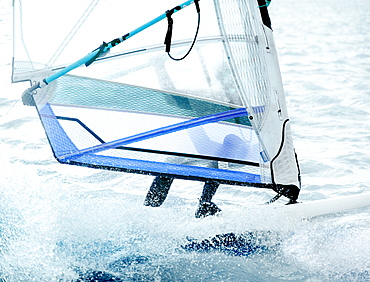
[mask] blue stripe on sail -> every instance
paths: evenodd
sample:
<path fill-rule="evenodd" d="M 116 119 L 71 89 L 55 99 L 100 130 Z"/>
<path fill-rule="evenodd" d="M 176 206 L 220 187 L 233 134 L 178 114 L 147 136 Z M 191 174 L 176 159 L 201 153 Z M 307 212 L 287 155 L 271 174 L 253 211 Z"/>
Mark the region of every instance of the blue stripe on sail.
<path fill-rule="evenodd" d="M 261 179 L 259 175 L 245 172 L 218 169 L 214 168 L 197 167 L 186 165 L 164 163 L 149 161 L 138 160 L 91 154 L 87 154 L 74 158 L 73 161 L 67 160 L 58 160 L 62 163 L 84 165 L 103 168 L 121 168 L 127 171 L 131 170 L 143 172 L 151 172 L 176 176 L 184 176 L 188 178 L 216 179 L 239 182 L 257 183 L 261 183 Z"/>
<path fill-rule="evenodd" d="M 58 158 L 63 155 L 70 153 L 77 152 L 78 149 L 67 135 L 60 124 L 53 111 L 49 103 L 46 103 L 39 111 L 39 115 L 41 120 L 47 136 L 55 157 Z"/>
<path fill-rule="evenodd" d="M 245 108 L 237 109 L 215 114 L 193 119 L 179 123 L 152 130 L 131 136 L 106 143 L 81 150 L 60 156 L 60 159 L 72 159 L 80 156 L 85 154 L 101 152 L 106 150 L 113 149 L 118 147 L 160 136 L 179 131 L 210 123 L 212 123 L 237 117 L 248 115 L 248 113 Z"/>

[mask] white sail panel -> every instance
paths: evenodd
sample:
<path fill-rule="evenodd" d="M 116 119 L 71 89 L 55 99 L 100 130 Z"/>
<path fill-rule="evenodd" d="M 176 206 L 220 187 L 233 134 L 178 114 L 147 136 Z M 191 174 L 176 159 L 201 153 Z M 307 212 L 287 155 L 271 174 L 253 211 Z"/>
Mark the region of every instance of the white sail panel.
<path fill-rule="evenodd" d="M 248 110 L 251 122 L 259 136 L 262 148 L 263 163 L 274 162 L 274 166 L 266 164 L 271 170 L 271 181 L 287 185 L 291 184 L 300 187 L 299 178 L 299 170 L 295 161 L 295 154 L 291 135 L 283 88 L 272 31 L 256 19 L 260 17 L 257 5 L 251 5 L 252 1 L 245 0 L 241 1 L 232 0 L 216 1 L 216 7 L 219 18 L 220 29 L 225 39 L 225 49 L 230 59 L 230 64 L 243 103 Z M 281 164 L 291 164 L 290 169 Z"/>

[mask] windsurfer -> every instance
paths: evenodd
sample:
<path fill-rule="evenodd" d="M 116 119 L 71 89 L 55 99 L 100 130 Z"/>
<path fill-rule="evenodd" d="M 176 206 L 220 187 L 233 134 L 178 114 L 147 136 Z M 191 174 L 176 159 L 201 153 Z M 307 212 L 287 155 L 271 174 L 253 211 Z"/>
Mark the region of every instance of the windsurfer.
<path fill-rule="evenodd" d="M 213 202 L 212 203 L 212 199 L 217 190 L 219 186 L 218 182 L 214 180 L 208 180 L 204 183 L 202 194 L 199 200 L 199 204 L 197 209 L 195 213 L 195 218 L 199 218 L 214 215 L 222 210 Z M 150 188 L 145 199 L 144 204 L 146 206 L 158 207 L 162 205 L 166 198 L 168 194 L 169 190 L 174 178 L 169 176 L 156 176 L 152 183 Z M 267 8 L 271 1 L 267 0 L 258 0 L 258 3 L 263 24 L 271 29 L 271 22 Z"/>
<path fill-rule="evenodd" d="M 271 1 L 265 0 L 258 0 L 258 3 L 262 19 L 264 25 L 265 25 L 271 29 L 271 22 L 268 11 L 267 7 L 269 6 Z"/>

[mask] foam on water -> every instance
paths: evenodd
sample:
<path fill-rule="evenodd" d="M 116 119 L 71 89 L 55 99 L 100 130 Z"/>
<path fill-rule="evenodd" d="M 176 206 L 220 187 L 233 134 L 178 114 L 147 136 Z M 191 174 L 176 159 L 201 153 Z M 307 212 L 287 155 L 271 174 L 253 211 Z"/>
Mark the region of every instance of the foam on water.
<path fill-rule="evenodd" d="M 70 281 L 81 276 L 89 277 L 89 271 L 104 271 L 127 281 L 368 281 L 370 276 L 370 208 L 299 222 L 286 219 L 280 223 L 274 218 L 264 218 L 250 212 L 251 208 L 273 196 L 265 191 L 239 187 L 221 186 L 213 200 L 224 210 L 222 216 L 198 220 L 193 217 L 202 187 L 202 183 L 175 180 L 167 200 L 161 208 L 149 208 L 142 205 L 152 177 L 96 170 L 58 164 L 53 158 L 35 110 L 16 103 L 27 84 L 11 85 L 9 79 L 11 72 L 11 0 L 0 3 L 0 85 L 0 281 Z M 287 0 L 270 4 L 270 9 L 292 124 L 293 135 L 302 170 L 303 188 L 300 199 L 307 201 L 365 192 L 369 192 L 370 134 L 369 29 L 369 7 L 365 0 L 350 3 L 344 0 L 333 1 L 307 0 L 301 1 Z M 187 238 L 204 239 L 221 233 L 271 230 L 277 226 L 281 227 L 278 232 L 265 233 L 259 240 L 264 249 L 241 257 L 216 250 L 204 253 L 184 251 L 180 246 L 189 242 Z"/>

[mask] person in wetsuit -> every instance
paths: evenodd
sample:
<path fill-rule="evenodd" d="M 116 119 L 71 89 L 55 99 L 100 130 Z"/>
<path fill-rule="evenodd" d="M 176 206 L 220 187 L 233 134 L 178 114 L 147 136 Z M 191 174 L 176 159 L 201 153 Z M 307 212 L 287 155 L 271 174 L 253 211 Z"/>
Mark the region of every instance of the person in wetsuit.
<path fill-rule="evenodd" d="M 258 0 L 258 3 L 262 20 L 263 24 L 267 26 L 268 28 L 272 29 L 271 26 L 271 22 L 268 11 L 268 6 L 269 6 L 271 1 L 265 0 Z"/>
<path fill-rule="evenodd" d="M 156 176 L 152 183 L 147 195 L 143 205 L 147 206 L 158 207 L 163 204 L 168 194 L 171 185 L 175 177 L 167 176 Z M 218 188 L 220 183 L 214 180 L 208 180 L 204 183 L 202 194 L 199 200 L 199 204 L 197 209 L 195 213 L 195 217 L 198 218 L 214 215 L 222 210 L 216 206 L 216 204 L 211 201 Z M 267 8 L 271 1 L 265 0 L 257 0 L 263 24 L 271 29 L 271 22 Z"/>

